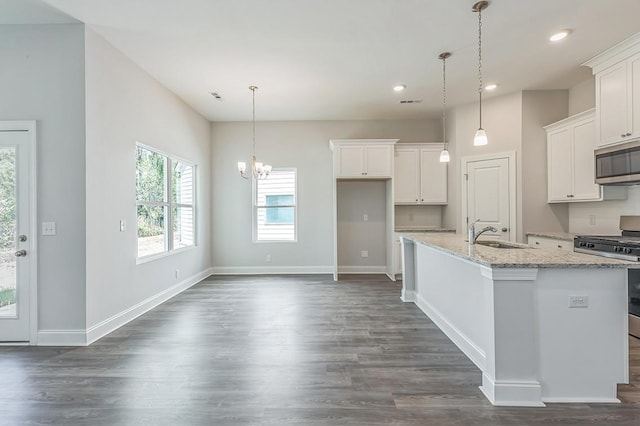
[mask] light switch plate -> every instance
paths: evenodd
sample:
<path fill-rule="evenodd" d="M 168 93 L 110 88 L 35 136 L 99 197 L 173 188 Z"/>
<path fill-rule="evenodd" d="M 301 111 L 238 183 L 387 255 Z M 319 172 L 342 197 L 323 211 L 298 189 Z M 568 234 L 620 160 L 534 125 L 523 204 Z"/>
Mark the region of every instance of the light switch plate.
<path fill-rule="evenodd" d="M 42 225 L 42 235 L 45 236 L 52 236 L 56 235 L 56 222 L 43 222 Z"/>

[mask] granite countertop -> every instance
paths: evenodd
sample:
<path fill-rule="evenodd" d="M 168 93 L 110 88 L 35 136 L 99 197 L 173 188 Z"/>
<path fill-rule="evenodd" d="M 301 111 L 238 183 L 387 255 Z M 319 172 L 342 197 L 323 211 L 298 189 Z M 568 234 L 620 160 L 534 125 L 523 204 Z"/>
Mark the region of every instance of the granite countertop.
<path fill-rule="evenodd" d="M 529 236 L 534 236 L 555 239 L 560 240 L 573 241 L 577 234 L 573 233 L 561 232 L 527 232 L 526 235 Z"/>
<path fill-rule="evenodd" d="M 617 268 L 636 267 L 640 266 L 638 262 L 614 259 L 599 256 L 552 249 L 534 248 L 523 244 L 504 242 L 510 245 L 523 247 L 518 249 L 506 249 L 489 247 L 477 244 L 469 245 L 465 235 L 446 233 L 409 233 L 400 235 L 407 239 L 426 246 L 432 247 L 448 254 L 485 266 L 493 268 Z M 487 241 L 481 237 L 479 241 Z"/>

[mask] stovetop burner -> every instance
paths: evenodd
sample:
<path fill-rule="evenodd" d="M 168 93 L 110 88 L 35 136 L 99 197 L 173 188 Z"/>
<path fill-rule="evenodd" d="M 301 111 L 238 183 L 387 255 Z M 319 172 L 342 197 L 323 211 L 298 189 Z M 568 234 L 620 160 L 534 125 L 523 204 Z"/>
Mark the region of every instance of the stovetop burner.
<path fill-rule="evenodd" d="M 640 216 L 622 216 L 620 220 L 620 228 L 622 231 L 622 235 L 577 235 L 574 240 L 574 251 L 584 253 L 635 261 L 640 261 Z"/>

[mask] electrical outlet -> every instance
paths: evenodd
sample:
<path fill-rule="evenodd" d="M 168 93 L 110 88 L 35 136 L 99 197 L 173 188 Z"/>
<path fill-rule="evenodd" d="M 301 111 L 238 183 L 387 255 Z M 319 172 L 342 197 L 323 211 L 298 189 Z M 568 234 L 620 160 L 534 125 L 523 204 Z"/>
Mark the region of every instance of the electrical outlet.
<path fill-rule="evenodd" d="M 588 296 L 582 295 L 583 296 L 575 295 L 570 295 L 569 298 L 569 305 L 568 303 L 569 308 L 587 308 L 589 304 L 589 300 Z"/>
<path fill-rule="evenodd" d="M 368 214 L 365 213 L 363 216 L 363 221 L 368 221 Z"/>
<path fill-rule="evenodd" d="M 364 258 L 368 258 L 368 251 L 366 250 L 362 250 L 361 253 L 361 257 Z"/>
<path fill-rule="evenodd" d="M 124 232 L 126 228 L 126 225 L 125 220 L 120 220 L 120 232 Z"/>
<path fill-rule="evenodd" d="M 272 258 L 273 257 L 269 254 L 267 254 L 266 257 L 266 262 L 271 262 Z"/>
<path fill-rule="evenodd" d="M 47 236 L 55 236 L 56 234 L 56 222 L 43 222 L 42 225 L 42 235 Z"/>

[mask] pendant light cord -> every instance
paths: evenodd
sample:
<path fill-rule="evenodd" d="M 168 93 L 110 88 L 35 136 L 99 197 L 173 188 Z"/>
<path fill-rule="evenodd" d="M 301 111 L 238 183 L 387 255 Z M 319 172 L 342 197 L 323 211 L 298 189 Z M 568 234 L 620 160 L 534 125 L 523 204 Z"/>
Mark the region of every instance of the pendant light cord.
<path fill-rule="evenodd" d="M 482 78 L 482 21 L 481 17 L 482 11 L 482 7 L 478 7 L 478 66 L 479 86 L 478 90 L 479 94 L 479 126 L 482 130 L 482 94 L 483 90 L 482 85 L 483 85 Z"/>
<path fill-rule="evenodd" d="M 255 86 L 251 86 L 250 88 L 252 91 L 252 119 L 253 127 L 252 125 L 253 137 L 253 155 L 255 159 L 256 148 L 255 125 L 255 90 L 258 88 Z"/>
<path fill-rule="evenodd" d="M 444 148 L 446 151 L 448 146 L 447 142 L 446 133 L 446 55 L 443 55 L 442 62 L 443 60 L 443 87 L 442 91 L 443 95 L 443 109 L 442 113 L 443 129 L 443 134 Z"/>

